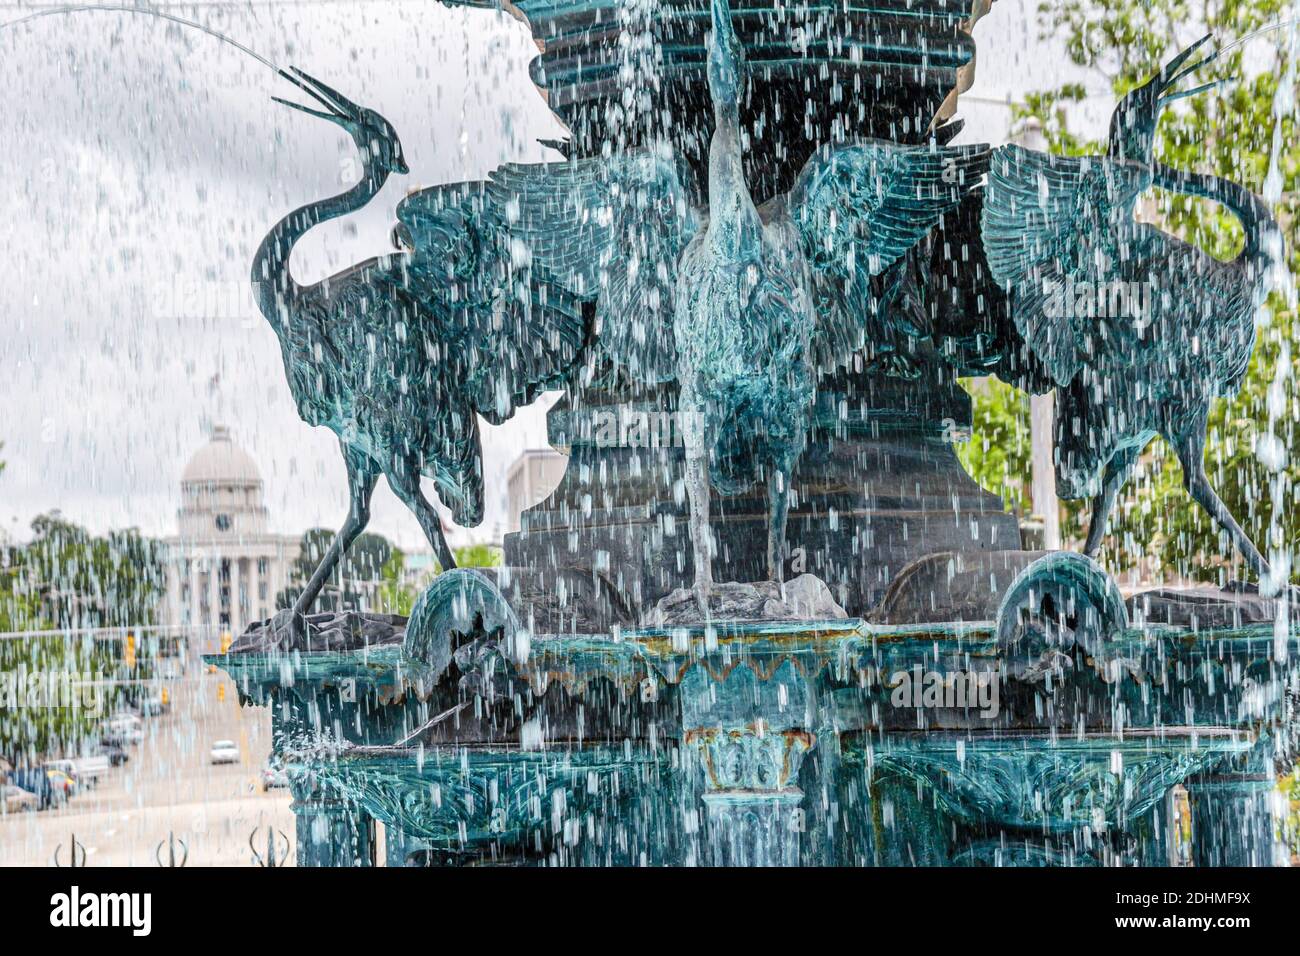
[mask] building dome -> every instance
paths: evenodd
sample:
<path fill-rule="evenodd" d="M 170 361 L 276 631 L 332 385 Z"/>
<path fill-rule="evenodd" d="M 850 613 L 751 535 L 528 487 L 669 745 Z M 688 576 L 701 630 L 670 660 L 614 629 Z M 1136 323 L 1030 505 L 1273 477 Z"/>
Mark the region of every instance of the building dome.
<path fill-rule="evenodd" d="M 229 429 L 225 426 L 214 426 L 210 441 L 191 458 L 182 474 L 182 484 L 240 485 L 261 483 L 260 471 L 252 458 L 244 451 L 233 443 Z"/>
<path fill-rule="evenodd" d="M 209 441 L 188 462 L 181 475 L 177 534 L 169 539 L 167 619 L 172 625 L 187 626 L 210 639 L 216 633 L 239 633 L 252 622 L 265 620 L 274 614 L 277 596 L 290 582 L 293 562 L 298 554 L 298 537 L 270 533 L 260 470 L 254 460 L 234 443 L 226 426 L 214 426 Z"/>

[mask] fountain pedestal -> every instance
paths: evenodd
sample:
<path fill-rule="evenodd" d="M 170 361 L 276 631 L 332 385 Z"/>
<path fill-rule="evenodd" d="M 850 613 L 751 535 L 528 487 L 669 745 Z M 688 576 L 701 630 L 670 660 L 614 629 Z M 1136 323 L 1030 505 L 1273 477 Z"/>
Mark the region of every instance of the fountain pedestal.
<path fill-rule="evenodd" d="M 295 799 L 292 807 L 296 822 L 296 840 L 299 866 L 326 867 L 367 867 L 376 865 L 375 821 L 343 796 L 322 794 L 311 784 L 309 775 L 299 775 L 293 786 Z"/>
<path fill-rule="evenodd" d="M 881 600 L 890 582 L 905 567 L 924 555 L 945 551 L 972 553 L 1020 548 L 1018 520 L 964 471 L 954 449 L 970 428 L 970 398 L 938 363 L 926 367 L 923 381 L 902 381 L 864 370 L 824 380 L 810 424 L 809 444 L 792 478 L 794 497 L 788 521 L 785 578 L 811 572 L 828 584 L 835 598 L 850 614 L 864 615 Z M 606 633 L 614 626 L 636 626 L 662 597 L 691 583 L 694 573 L 687 501 L 683 490 L 684 456 L 674 394 L 663 389 L 630 393 L 592 389 L 564 399 L 548 412 L 549 443 L 569 455 L 568 467 L 559 485 L 545 501 L 521 514 L 522 531 L 505 536 L 504 561 L 513 577 L 502 588 L 520 616 L 538 630 Z M 764 549 L 753 546 L 767 534 L 768 498 L 761 474 L 746 490 L 715 497 L 711 525 L 717 548 L 713 571 L 715 581 L 757 581 L 766 578 Z M 560 607 L 554 606 L 557 581 L 571 597 Z"/>
<path fill-rule="evenodd" d="M 294 781 L 301 865 L 374 865 L 373 820 L 385 825 L 388 865 L 450 864 L 657 865 L 1166 865 L 1172 858 L 1171 792 L 1181 785 L 1190 794 L 1192 858 L 1197 865 L 1259 865 L 1284 862 L 1274 811 L 1273 764 L 1295 741 L 1285 695 L 1297 678 L 1300 638 L 1276 639 L 1271 623 L 1197 631 L 1163 625 L 1132 627 L 1105 621 L 1106 592 L 1079 586 L 1055 555 L 1032 565 L 1012 582 L 999 621 L 907 626 L 860 621 L 737 623 L 592 636 L 547 637 L 513 633 L 463 591 L 460 616 L 490 626 L 430 635 L 419 609 L 401 644 L 311 653 L 235 654 L 211 658 L 235 677 L 245 703 L 271 704 L 276 746 Z M 1017 595 L 1066 594 L 1081 621 L 1069 642 L 1034 629 Z M 961 700 L 956 677 L 974 674 Z"/>

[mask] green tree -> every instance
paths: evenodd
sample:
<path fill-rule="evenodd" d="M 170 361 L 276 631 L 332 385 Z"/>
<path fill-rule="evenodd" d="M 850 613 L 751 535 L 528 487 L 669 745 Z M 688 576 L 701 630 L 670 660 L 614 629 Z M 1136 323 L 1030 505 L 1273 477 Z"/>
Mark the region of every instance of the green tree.
<path fill-rule="evenodd" d="M 344 609 L 370 610 L 378 587 L 383 579 L 383 569 L 395 552 L 388 540 L 379 534 L 364 533 L 358 536 L 327 582 L 316 602 L 315 610 L 336 611 Z M 314 528 L 305 532 L 301 540 L 299 554 L 290 567 L 289 586 L 277 595 L 277 607 L 290 608 L 335 540 L 335 532 L 324 528 Z"/>
<path fill-rule="evenodd" d="M 407 556 L 378 534 L 361 534 L 317 600 L 316 610 L 336 611 L 345 608 L 408 615 L 426 581 L 413 580 L 409 572 Z M 290 586 L 277 595 L 277 605 L 282 608 L 291 607 L 312 573 L 334 540 L 334 532 L 320 527 L 304 533 L 300 546 L 300 553 L 290 569 Z M 502 563 L 501 549 L 485 544 L 461 546 L 454 551 L 458 568 L 495 567 Z M 433 575 L 442 570 L 435 565 Z"/>
<path fill-rule="evenodd" d="M 33 540 L 21 549 L 20 563 L 25 585 L 39 602 L 40 613 L 52 628 L 119 627 L 155 624 L 159 603 L 165 589 L 165 567 L 162 543 L 144 537 L 135 529 L 115 531 L 99 538 L 54 511 L 32 519 Z"/>
<path fill-rule="evenodd" d="M 1008 509 L 1020 515 L 1028 515 L 1033 511 L 1030 495 L 1030 425 L 1029 398 L 1027 394 L 994 378 L 964 380 L 963 384 L 971 394 L 974 427 L 971 440 L 956 446 L 958 456 L 964 467 L 987 491 L 1000 496 Z"/>
<path fill-rule="evenodd" d="M 405 554 L 399 549 L 394 548 L 390 557 L 381 570 L 380 581 L 376 596 L 376 609 L 383 612 L 408 616 L 428 580 L 413 579 L 408 572 L 408 566 Z M 499 566 L 502 561 L 501 549 L 485 544 L 473 544 L 455 549 L 454 554 L 459 568 L 482 568 Z M 434 571 L 426 577 L 431 578 L 442 570 L 435 565 Z"/>
<path fill-rule="evenodd" d="M 44 754 L 69 748 L 90 731 L 98 715 L 84 706 L 34 706 L 23 696 L 32 678 L 38 682 L 64 676 L 72 680 L 112 677 L 121 667 L 122 647 L 120 640 L 105 640 L 75 632 L 75 628 L 126 627 L 153 624 L 165 583 L 162 547 L 131 529 L 97 537 L 55 512 L 33 519 L 30 543 L 6 546 L 0 559 L 0 631 L 11 632 L 0 641 L 0 677 L 7 681 L 6 692 L 21 691 L 19 700 L 0 710 L 0 751 L 21 762 L 34 760 Z M 112 707 L 114 695 L 101 689 L 99 701 L 103 707 Z M 147 676 L 147 671 L 137 668 L 136 676 Z"/>
<path fill-rule="evenodd" d="M 503 558 L 501 549 L 487 544 L 478 544 L 466 545 L 455 549 L 454 554 L 459 568 L 485 568 L 501 566 Z"/>
<path fill-rule="evenodd" d="M 388 613 L 409 616 L 418 594 L 417 587 L 406 580 L 406 563 L 404 553 L 399 549 L 394 548 L 390 557 L 381 570 L 381 582 L 378 589 L 378 610 Z"/>
<path fill-rule="evenodd" d="M 1208 429 L 1207 470 L 1226 503 L 1256 542 L 1295 551 L 1300 541 L 1300 509 L 1295 508 L 1300 462 L 1290 455 L 1275 476 L 1256 454 L 1260 441 L 1271 433 L 1290 452 L 1300 408 L 1288 385 L 1300 368 L 1295 314 L 1277 293 L 1267 303 L 1254 356 L 1239 396 L 1214 403 Z M 1063 39 L 1069 59 L 1107 78 L 1115 100 L 1148 78 L 1185 43 L 1189 24 L 1202 24 L 1224 44 L 1278 18 L 1284 5 L 1274 0 L 1067 0 L 1040 6 L 1040 25 L 1045 35 Z M 1288 75 L 1284 56 L 1251 75 L 1239 46 L 1185 82 L 1184 87 L 1222 78 L 1226 85 L 1163 112 L 1157 138 L 1157 158 L 1169 166 L 1228 177 L 1258 192 L 1263 190 L 1274 136 L 1274 101 L 1279 81 Z M 1217 526 L 1184 492 L 1180 468 L 1166 444 L 1159 440 L 1151 445 L 1114 512 L 1104 554 L 1112 566 L 1124 567 L 1144 558 L 1179 576 L 1216 580 L 1248 576 Z M 1236 220 L 1210 202 L 1154 190 L 1150 197 L 1160 226 L 1220 257 L 1232 257 L 1244 239 Z M 1076 85 L 1030 94 L 1016 118 L 1037 117 L 1053 152 L 1075 155 L 1104 152 L 1103 142 L 1083 140 L 1067 128 L 1065 106 L 1084 97 L 1083 88 Z M 1291 274 L 1300 271 L 1300 230 L 1295 187 L 1300 158 L 1294 117 L 1282 121 L 1274 210 L 1284 231 Z M 1028 409 L 997 390 L 985 402 L 976 397 L 976 438 L 1027 427 Z M 1028 447 L 1017 445 L 1001 458 L 969 456 L 973 473 L 989 488 L 1010 474 L 1029 475 Z M 1081 536 L 1088 503 L 1068 503 L 1062 528 Z"/>

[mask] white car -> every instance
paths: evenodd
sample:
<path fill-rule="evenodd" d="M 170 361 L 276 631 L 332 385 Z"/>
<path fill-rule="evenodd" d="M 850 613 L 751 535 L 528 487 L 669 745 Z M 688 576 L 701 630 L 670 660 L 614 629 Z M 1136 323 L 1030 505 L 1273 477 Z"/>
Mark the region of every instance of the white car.
<path fill-rule="evenodd" d="M 240 751 L 235 742 L 228 740 L 219 740 L 214 743 L 210 751 L 210 764 L 221 764 L 238 763 L 240 759 Z"/>
<path fill-rule="evenodd" d="M 104 722 L 101 729 L 103 737 L 121 745 L 135 745 L 141 743 L 143 739 L 143 727 L 139 718 L 129 714 L 119 714 Z"/>
<path fill-rule="evenodd" d="M 140 697 L 135 706 L 135 710 L 141 717 L 153 717 L 161 715 L 164 711 L 164 707 L 160 694 L 151 694 Z"/>

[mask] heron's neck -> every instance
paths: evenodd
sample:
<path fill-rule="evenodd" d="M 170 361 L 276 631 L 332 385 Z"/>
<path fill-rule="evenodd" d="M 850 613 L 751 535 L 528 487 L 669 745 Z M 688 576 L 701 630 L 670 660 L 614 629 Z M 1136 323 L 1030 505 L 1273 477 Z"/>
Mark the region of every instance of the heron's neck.
<path fill-rule="evenodd" d="M 316 225 L 351 213 L 365 206 L 384 185 L 388 174 L 377 170 L 367 161 L 361 180 L 349 189 L 335 196 L 299 207 L 282 218 L 267 234 L 256 251 L 251 268 L 251 279 L 260 310 L 278 335 L 289 317 L 289 311 L 302 294 L 304 287 L 294 281 L 290 268 L 291 253 L 298 240 Z"/>
<path fill-rule="evenodd" d="M 1202 197 L 1221 204 L 1240 220 L 1245 236 L 1245 244 L 1236 261 L 1257 260 L 1265 254 L 1266 236 L 1278 230 L 1277 224 L 1267 204 L 1259 197 L 1244 187 L 1227 179 L 1205 174 L 1185 172 L 1157 163 L 1155 167 L 1155 184 L 1170 191 Z"/>
<path fill-rule="evenodd" d="M 738 104 L 733 96 L 714 99 L 715 129 L 710 143 L 709 164 L 709 236 L 719 250 L 733 258 L 739 256 L 747 242 L 747 235 L 758 222 L 758 215 L 745 180 L 742 158 L 742 141 Z"/>

